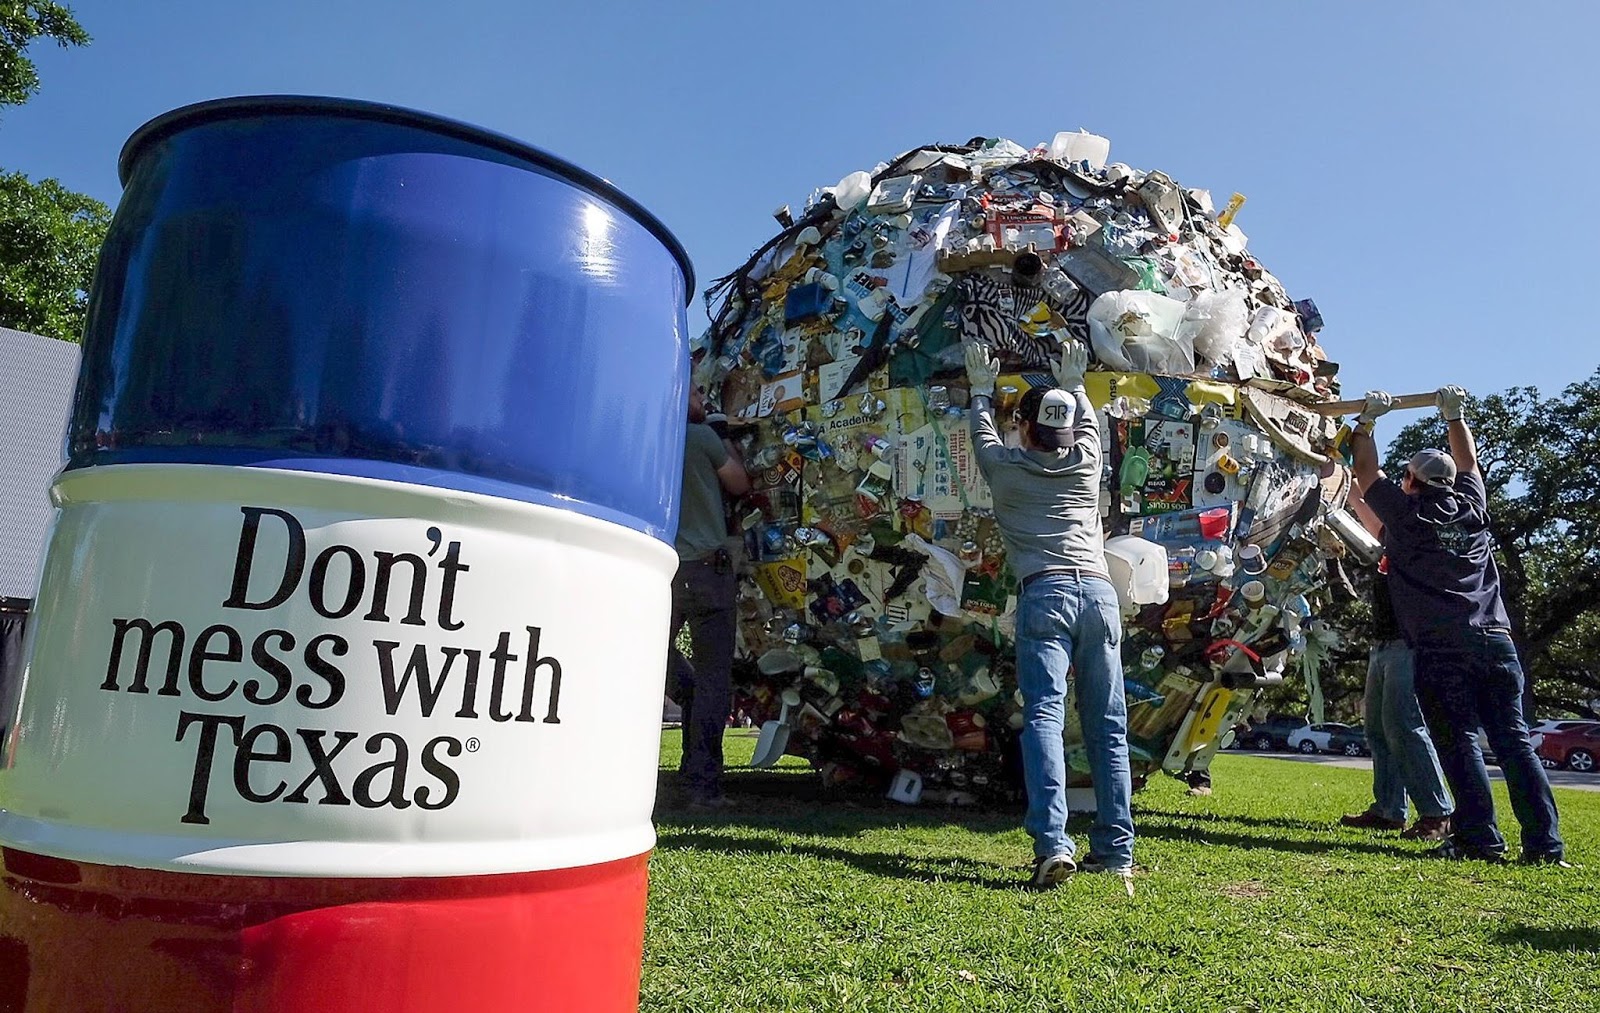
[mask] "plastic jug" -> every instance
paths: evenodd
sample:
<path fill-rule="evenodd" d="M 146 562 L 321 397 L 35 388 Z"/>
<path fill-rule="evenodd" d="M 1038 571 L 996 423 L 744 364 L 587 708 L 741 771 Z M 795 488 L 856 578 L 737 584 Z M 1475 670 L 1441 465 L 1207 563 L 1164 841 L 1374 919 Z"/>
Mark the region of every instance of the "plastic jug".
<path fill-rule="evenodd" d="M 1057 132 L 1049 146 L 1049 157 L 1054 160 L 1069 163 L 1087 161 L 1092 169 L 1098 170 L 1105 166 L 1109 153 L 1110 141 L 1104 137 L 1081 130 L 1074 132 Z"/>
<path fill-rule="evenodd" d="M 1167 551 L 1163 545 L 1135 536 L 1124 535 L 1111 538 L 1105 542 L 1104 551 L 1111 582 L 1117 591 L 1119 604 L 1124 608 L 1167 602 L 1169 585 Z"/>

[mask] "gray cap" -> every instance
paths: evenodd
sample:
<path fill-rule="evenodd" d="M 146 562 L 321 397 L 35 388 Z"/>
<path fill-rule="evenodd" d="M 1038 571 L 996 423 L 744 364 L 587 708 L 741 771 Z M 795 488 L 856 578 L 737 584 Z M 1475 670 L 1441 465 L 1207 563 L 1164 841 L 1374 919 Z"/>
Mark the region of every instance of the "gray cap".
<path fill-rule="evenodd" d="M 1452 458 L 1441 450 L 1429 448 L 1417 452 L 1408 463 L 1408 469 L 1418 482 L 1437 488 L 1452 488 L 1457 475 L 1457 467 Z"/>

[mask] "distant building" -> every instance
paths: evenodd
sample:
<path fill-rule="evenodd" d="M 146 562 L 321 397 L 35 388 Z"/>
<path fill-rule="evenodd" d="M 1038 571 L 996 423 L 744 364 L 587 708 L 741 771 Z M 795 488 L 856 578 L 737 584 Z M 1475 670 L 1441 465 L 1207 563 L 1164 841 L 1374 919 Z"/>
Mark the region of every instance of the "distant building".
<path fill-rule="evenodd" d="M 80 357 L 77 345 L 0 326 L 0 599 L 32 599 L 36 589 L 40 564 L 53 511 L 49 499 L 49 488 L 62 463 L 66 424 Z"/>

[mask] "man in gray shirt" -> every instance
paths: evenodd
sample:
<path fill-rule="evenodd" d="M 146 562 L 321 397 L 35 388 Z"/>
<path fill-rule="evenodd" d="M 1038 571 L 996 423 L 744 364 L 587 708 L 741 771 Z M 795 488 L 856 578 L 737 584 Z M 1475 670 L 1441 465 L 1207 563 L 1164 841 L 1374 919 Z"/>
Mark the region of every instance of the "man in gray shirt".
<path fill-rule="evenodd" d="M 1131 876 L 1133 839 L 1126 707 L 1120 651 L 1122 632 L 1119 604 L 1105 564 L 1099 506 L 1101 447 L 1097 416 L 1083 386 L 1089 352 L 1081 342 L 1068 341 L 1054 371 L 1059 387 L 1029 389 L 1020 406 L 1022 449 L 1007 449 L 994 420 L 992 398 L 998 365 L 986 348 L 971 343 L 966 350 L 975 456 L 993 494 L 995 517 L 1006 545 L 1009 563 L 1022 585 L 1016 625 L 1016 662 L 1025 708 L 1022 747 L 1028 806 L 1024 824 L 1034 841 L 1035 863 L 1029 887 L 1043 890 L 1061 883 L 1077 868 Z M 1063 735 L 1069 674 L 1077 679 L 1076 697 L 1098 812 L 1089 834 L 1091 853 L 1076 863 L 1074 843 L 1065 828 L 1068 813 Z"/>
<path fill-rule="evenodd" d="M 723 764 L 722 739 L 731 705 L 731 665 L 735 636 L 735 571 L 729 551 L 724 495 L 739 497 L 750 491 L 749 479 L 732 445 L 708 423 L 703 394 L 696 388 L 690 392 L 678 533 L 674 544 L 681 562 L 673 581 L 667 682 L 682 709 L 683 756 L 679 766 L 692 807 L 720 807 L 728 803 L 720 785 Z M 676 646 L 676 635 L 686 620 L 690 627 L 693 662 L 686 660 Z"/>

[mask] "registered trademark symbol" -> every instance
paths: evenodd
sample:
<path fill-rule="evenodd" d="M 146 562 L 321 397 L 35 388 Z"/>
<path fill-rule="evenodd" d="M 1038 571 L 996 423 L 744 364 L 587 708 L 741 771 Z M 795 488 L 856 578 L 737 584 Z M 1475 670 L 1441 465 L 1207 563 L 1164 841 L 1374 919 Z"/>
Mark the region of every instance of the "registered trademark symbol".
<path fill-rule="evenodd" d="M 478 751 L 481 747 L 481 743 L 479 739 L 475 737 L 466 739 L 465 746 L 466 751 L 470 753 Z"/>

